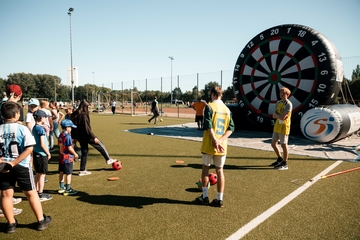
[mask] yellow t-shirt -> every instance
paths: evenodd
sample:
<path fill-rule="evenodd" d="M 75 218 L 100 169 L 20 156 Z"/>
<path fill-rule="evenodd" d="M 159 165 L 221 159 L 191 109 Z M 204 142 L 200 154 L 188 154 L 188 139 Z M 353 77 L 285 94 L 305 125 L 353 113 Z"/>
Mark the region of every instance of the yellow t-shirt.
<path fill-rule="evenodd" d="M 288 112 L 288 115 L 286 119 L 281 122 L 281 120 L 277 119 L 276 120 L 273 131 L 280 134 L 289 135 L 290 131 L 291 121 L 292 107 L 292 103 L 287 99 L 285 100 L 281 100 L 277 102 L 276 107 L 276 113 L 280 115 L 284 113 L 284 112 Z"/>
<path fill-rule="evenodd" d="M 226 106 L 221 100 L 216 100 L 208 104 L 209 105 L 205 108 L 204 121 L 204 131 L 202 144 L 201 148 L 201 152 L 206 154 L 215 155 L 227 155 L 227 139 L 223 141 L 222 146 L 224 148 L 224 152 L 218 153 L 213 145 L 211 137 L 207 130 L 208 129 L 212 128 L 217 139 L 218 139 L 228 130 L 234 131 L 234 124 L 232 119 L 230 110 Z"/>

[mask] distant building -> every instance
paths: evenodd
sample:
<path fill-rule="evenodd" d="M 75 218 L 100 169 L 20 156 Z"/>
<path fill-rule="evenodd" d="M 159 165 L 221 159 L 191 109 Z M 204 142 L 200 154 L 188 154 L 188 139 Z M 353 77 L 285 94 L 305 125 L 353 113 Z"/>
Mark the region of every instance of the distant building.
<path fill-rule="evenodd" d="M 73 67 L 73 75 L 74 87 L 78 87 L 79 86 L 78 77 L 78 67 Z M 67 69 L 67 85 L 71 87 L 71 66 L 68 66 Z"/>

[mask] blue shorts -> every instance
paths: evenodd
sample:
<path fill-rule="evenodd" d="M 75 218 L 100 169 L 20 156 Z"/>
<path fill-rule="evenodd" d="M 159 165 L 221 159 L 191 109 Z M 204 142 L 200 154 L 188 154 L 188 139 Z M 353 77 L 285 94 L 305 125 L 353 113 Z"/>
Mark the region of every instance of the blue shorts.
<path fill-rule="evenodd" d="M 18 164 L 18 165 L 14 166 L 8 173 L 0 173 L 0 190 L 3 190 L 14 189 L 16 184 L 20 187 L 22 191 L 27 191 L 36 190 L 36 189 L 33 172 L 31 168 L 25 167 Z"/>
<path fill-rule="evenodd" d="M 72 174 L 73 172 L 73 162 L 69 162 L 71 163 L 63 163 L 65 164 L 59 163 L 58 171 L 68 175 L 68 174 Z"/>

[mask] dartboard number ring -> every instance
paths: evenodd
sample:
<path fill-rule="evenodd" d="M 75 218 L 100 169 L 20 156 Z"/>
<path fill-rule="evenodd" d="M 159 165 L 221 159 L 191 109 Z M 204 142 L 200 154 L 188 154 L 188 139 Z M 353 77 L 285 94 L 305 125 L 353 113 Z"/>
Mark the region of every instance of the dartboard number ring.
<path fill-rule="evenodd" d="M 235 65 L 233 79 L 234 92 L 237 98 L 239 107 L 247 112 L 246 116 L 251 123 L 273 125 L 274 121 L 272 117 L 276 103 L 280 99 L 279 94 L 279 90 L 283 87 L 289 88 L 291 92 L 289 99 L 293 105 L 293 109 L 292 122 L 299 122 L 302 116 L 306 111 L 319 105 L 331 104 L 339 91 L 336 81 L 337 61 L 337 50 L 325 37 L 311 28 L 299 25 L 281 25 L 266 30 L 260 33 L 247 43 L 239 56 Z"/>

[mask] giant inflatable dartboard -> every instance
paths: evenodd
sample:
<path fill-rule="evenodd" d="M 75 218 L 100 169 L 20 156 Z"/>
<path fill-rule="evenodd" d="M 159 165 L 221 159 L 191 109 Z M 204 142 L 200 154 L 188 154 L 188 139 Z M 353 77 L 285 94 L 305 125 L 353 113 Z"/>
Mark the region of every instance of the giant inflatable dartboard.
<path fill-rule="evenodd" d="M 300 119 L 307 110 L 320 105 L 325 105 L 332 104 L 337 96 L 340 89 L 339 84 L 342 80 L 342 64 L 341 59 L 335 47 L 328 39 L 318 32 L 308 27 L 300 25 L 287 24 L 273 27 L 262 32 L 249 41 L 240 54 L 237 60 L 234 71 L 233 80 L 234 91 L 238 101 L 239 106 L 250 124 L 260 125 L 271 128 L 275 121 L 272 117 L 275 107 L 277 101 L 280 100 L 279 89 L 283 87 L 288 87 L 291 91 L 291 95 L 289 98 L 293 105 L 292 120 L 292 126 L 299 125 Z"/>

